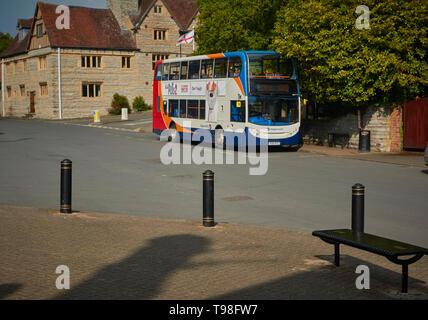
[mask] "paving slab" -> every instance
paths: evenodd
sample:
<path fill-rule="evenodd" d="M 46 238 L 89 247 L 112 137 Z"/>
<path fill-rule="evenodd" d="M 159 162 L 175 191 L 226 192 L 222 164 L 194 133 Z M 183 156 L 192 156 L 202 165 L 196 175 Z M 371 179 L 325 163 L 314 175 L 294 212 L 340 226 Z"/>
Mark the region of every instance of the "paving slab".
<path fill-rule="evenodd" d="M 382 257 L 344 246 L 342 250 L 341 268 L 333 266 L 333 248 L 307 233 L 267 228 L 218 223 L 215 228 L 204 228 L 201 221 L 193 221 L 85 212 L 76 212 L 71 215 L 60 215 L 56 210 L 22 207 L 0 206 L 0 253 L 2 260 L 0 267 L 0 299 L 93 299 L 198 300 L 208 299 L 221 300 L 237 299 L 241 300 L 334 299 L 428 299 L 428 256 L 409 267 L 409 294 L 400 294 L 401 268 Z M 370 290 L 358 290 L 354 284 L 358 276 L 355 272 L 358 265 L 367 265 L 370 270 Z M 70 290 L 58 290 L 55 285 L 57 280 L 56 267 L 66 265 L 70 271 Z"/>

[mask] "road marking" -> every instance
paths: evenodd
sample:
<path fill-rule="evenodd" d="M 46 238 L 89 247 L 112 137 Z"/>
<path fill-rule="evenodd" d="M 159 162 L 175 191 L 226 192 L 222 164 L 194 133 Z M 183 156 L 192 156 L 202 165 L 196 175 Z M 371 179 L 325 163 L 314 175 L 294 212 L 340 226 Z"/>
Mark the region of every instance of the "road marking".
<path fill-rule="evenodd" d="M 152 123 L 152 120 L 145 120 L 147 121 L 142 121 L 130 123 L 125 123 L 124 125 L 128 126 L 132 126 L 142 124 L 147 124 Z"/>

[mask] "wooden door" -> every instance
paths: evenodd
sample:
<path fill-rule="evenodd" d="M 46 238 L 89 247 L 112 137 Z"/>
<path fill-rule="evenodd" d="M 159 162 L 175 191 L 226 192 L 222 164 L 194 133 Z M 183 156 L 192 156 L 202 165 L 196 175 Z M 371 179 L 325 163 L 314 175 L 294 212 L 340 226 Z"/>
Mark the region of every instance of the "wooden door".
<path fill-rule="evenodd" d="M 404 109 L 404 148 L 411 149 L 425 149 L 427 145 L 428 139 L 428 98 L 423 98 L 406 103 Z"/>
<path fill-rule="evenodd" d="M 35 92 L 33 91 L 31 92 L 30 93 L 30 112 L 31 114 L 35 113 Z"/>

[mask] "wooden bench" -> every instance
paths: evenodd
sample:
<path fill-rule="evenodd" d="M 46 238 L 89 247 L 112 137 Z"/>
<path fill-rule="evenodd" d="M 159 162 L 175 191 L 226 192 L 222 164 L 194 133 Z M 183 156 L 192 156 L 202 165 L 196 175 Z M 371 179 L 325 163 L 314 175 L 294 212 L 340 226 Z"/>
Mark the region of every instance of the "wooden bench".
<path fill-rule="evenodd" d="M 329 134 L 328 132 L 328 143 L 329 147 L 335 147 L 336 145 L 340 145 L 342 148 L 343 149 L 349 145 L 350 136 L 348 134 L 344 133 L 334 133 L 330 132 Z"/>
<path fill-rule="evenodd" d="M 402 292 L 407 294 L 408 288 L 408 266 L 411 264 L 416 262 L 425 255 L 428 255 L 428 249 L 423 248 L 397 241 L 365 233 L 360 233 L 347 229 L 339 229 L 335 230 L 315 231 L 311 234 L 320 238 L 327 243 L 334 245 L 335 263 L 336 267 L 340 265 L 340 244 L 346 245 L 386 257 L 389 261 L 402 266 Z M 404 256 L 413 256 L 406 259 L 399 259 Z"/>

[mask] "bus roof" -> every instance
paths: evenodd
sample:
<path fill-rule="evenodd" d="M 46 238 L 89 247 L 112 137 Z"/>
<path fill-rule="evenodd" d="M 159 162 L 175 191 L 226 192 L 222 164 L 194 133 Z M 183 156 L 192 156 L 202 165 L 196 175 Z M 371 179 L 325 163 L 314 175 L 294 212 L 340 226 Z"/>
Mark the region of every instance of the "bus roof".
<path fill-rule="evenodd" d="M 272 51 L 237 51 L 233 52 L 223 53 L 212 54 L 200 55 L 196 56 L 180 57 L 168 59 L 164 60 L 163 63 L 171 63 L 185 61 L 190 61 L 204 59 L 211 59 L 224 57 L 243 56 L 247 54 L 258 53 L 275 54 L 279 54 L 278 52 Z"/>

